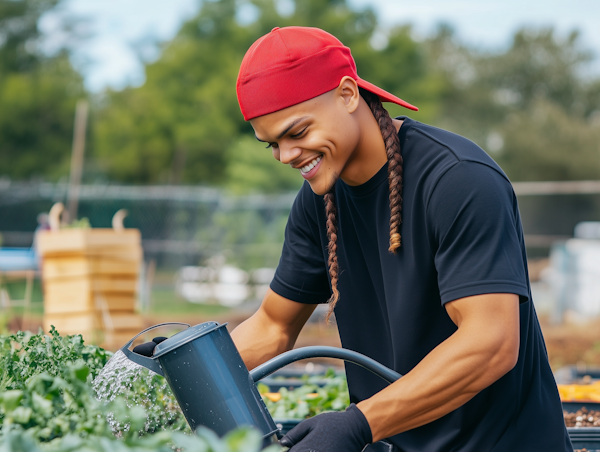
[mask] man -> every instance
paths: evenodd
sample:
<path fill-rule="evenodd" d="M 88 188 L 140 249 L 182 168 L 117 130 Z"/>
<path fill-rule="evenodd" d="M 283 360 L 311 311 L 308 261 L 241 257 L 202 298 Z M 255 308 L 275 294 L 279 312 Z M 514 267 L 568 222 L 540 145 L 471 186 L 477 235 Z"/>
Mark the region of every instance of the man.
<path fill-rule="evenodd" d="M 413 110 L 417 108 L 359 78 L 350 50 L 329 33 L 309 27 L 276 28 L 255 42 L 243 59 L 236 88 L 242 114 L 252 125 L 258 140 L 267 143 L 276 159 L 297 169 L 306 180 L 296 199 L 289 218 L 281 260 L 270 289 L 258 311 L 231 334 L 249 369 L 293 347 L 297 336 L 318 303 L 328 302 L 335 313 L 343 347 L 365 354 L 405 376 L 390 385 L 356 365 L 346 364 L 352 405 L 345 412 L 321 414 L 300 424 L 280 441 L 294 452 L 359 452 L 368 444 L 386 438 L 400 451 L 572 451 L 560 403 L 531 296 L 524 243 L 516 197 L 505 174 L 485 152 L 469 140 L 404 117 L 391 119 L 380 101 L 393 102 Z"/>

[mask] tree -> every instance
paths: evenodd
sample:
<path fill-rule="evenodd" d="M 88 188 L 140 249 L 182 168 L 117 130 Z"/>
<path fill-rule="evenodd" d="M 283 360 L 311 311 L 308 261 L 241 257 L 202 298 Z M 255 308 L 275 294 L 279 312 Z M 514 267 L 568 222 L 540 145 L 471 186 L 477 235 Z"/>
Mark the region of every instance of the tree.
<path fill-rule="evenodd" d="M 269 181 L 246 177 L 232 181 L 233 174 L 241 175 L 240 161 L 244 161 L 246 172 L 258 174 L 271 171 L 280 164 L 261 158 L 245 158 L 260 151 L 243 136 L 253 136 L 253 132 L 240 113 L 235 92 L 235 82 L 243 55 L 253 42 L 276 26 L 299 25 L 320 27 L 332 33 L 352 48 L 359 71 L 365 78 L 415 103 L 434 104 L 437 90 L 427 72 L 426 57 L 419 45 L 410 36 L 410 28 L 397 27 L 390 31 L 387 45 L 375 51 L 369 41 L 377 29 L 376 17 L 370 9 L 354 10 L 343 0 L 309 0 L 295 3 L 295 11 L 287 17 L 278 13 L 274 0 L 257 0 L 244 5 L 253 9 L 257 17 L 255 21 L 243 24 L 239 22 L 240 3 L 233 0 L 221 0 L 212 2 L 204 2 L 198 15 L 184 24 L 176 37 L 164 45 L 160 59 L 146 67 L 147 82 L 142 86 L 108 93 L 97 113 L 95 128 L 95 156 L 112 179 L 133 183 L 193 183 L 229 185 L 228 179 L 239 190 L 241 180 L 248 184 L 247 189 L 266 190 L 285 190 L 297 185 L 288 183 L 287 176 L 276 177 Z M 391 110 L 397 115 L 407 110 Z M 270 158 L 270 152 L 263 149 L 263 153 Z"/>
<path fill-rule="evenodd" d="M 42 56 L 36 51 L 41 35 L 38 25 L 39 19 L 43 14 L 56 6 L 59 0 L 0 0 L 0 73 L 15 72 L 28 72 L 34 69 Z"/>
<path fill-rule="evenodd" d="M 576 31 L 561 39 L 552 29 L 523 29 L 514 34 L 511 45 L 506 51 L 493 54 L 474 50 L 457 43 L 452 31 L 444 26 L 428 44 L 433 63 L 445 81 L 438 124 L 471 138 L 489 152 L 513 180 L 559 180 L 600 178 L 600 149 L 597 144 L 599 135 L 597 119 L 600 109 L 600 80 L 587 78 L 585 74 L 586 65 L 591 61 L 591 54 L 584 49 Z"/>
<path fill-rule="evenodd" d="M 227 149 L 226 187 L 238 194 L 247 194 L 248 191 L 273 192 L 284 190 L 298 190 L 302 184 L 303 180 L 298 170 L 292 169 L 289 165 L 285 165 L 274 159 L 271 152 L 265 150 L 265 143 L 259 143 L 253 136 L 242 136 Z"/>
<path fill-rule="evenodd" d="M 67 174 L 73 130 L 73 118 L 76 101 L 85 95 L 82 78 L 71 66 L 66 52 L 61 52 L 51 57 L 39 51 L 40 32 L 37 26 L 40 16 L 57 4 L 58 0 L 0 0 L 0 160 L 2 164 L 0 175 L 7 175 L 14 179 L 25 179 L 35 176 L 56 179 Z"/>

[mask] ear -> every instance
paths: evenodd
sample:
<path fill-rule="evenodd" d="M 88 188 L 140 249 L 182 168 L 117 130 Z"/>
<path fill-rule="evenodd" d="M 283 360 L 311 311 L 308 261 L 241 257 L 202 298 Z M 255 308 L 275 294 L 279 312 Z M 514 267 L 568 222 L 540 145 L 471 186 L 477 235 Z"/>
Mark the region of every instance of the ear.
<path fill-rule="evenodd" d="M 359 104 L 360 94 L 358 86 L 356 81 L 352 77 L 348 76 L 344 76 L 341 80 L 339 85 L 337 89 L 337 93 L 339 97 L 343 100 L 345 106 L 349 113 L 353 113 L 357 109 Z"/>

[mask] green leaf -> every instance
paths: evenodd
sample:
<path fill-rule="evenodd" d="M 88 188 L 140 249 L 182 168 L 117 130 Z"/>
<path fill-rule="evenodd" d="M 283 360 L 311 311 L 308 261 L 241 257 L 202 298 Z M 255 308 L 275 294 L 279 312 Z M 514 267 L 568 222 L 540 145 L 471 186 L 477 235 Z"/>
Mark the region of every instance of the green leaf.
<path fill-rule="evenodd" d="M 20 406 L 13 410 L 10 416 L 15 423 L 22 424 L 27 424 L 30 420 L 33 412 L 31 408 L 27 407 Z"/>
<path fill-rule="evenodd" d="M 17 390 L 10 390 L 0 394 L 0 402 L 4 412 L 9 413 L 18 407 L 23 397 L 23 391 Z"/>
<path fill-rule="evenodd" d="M 242 428 L 230 433 L 223 438 L 226 444 L 230 447 L 232 451 L 239 452 L 256 452 L 261 449 L 262 441 L 262 436 L 257 430 L 246 428 Z"/>

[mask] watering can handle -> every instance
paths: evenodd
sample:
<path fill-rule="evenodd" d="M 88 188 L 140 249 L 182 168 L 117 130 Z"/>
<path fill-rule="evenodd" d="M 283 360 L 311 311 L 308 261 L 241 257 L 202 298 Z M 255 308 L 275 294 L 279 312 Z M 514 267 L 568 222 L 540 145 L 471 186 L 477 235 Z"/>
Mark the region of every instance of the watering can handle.
<path fill-rule="evenodd" d="M 157 324 L 142 331 L 135 336 L 120 349 L 123 354 L 130 360 L 164 377 L 162 369 L 154 359 L 141 355 L 129 350 L 129 348 L 132 344 L 136 338 L 147 332 L 159 327 L 170 325 L 184 325 L 190 328 L 190 325 L 186 323 L 176 322 L 167 322 L 165 323 Z"/>
<path fill-rule="evenodd" d="M 341 359 L 348 362 L 358 365 L 372 372 L 391 384 L 403 376 L 378 362 L 364 355 L 354 351 L 341 348 L 324 346 L 310 346 L 291 350 L 276 357 L 249 372 L 254 383 L 271 374 L 277 370 L 293 362 L 303 359 L 321 357 Z"/>

